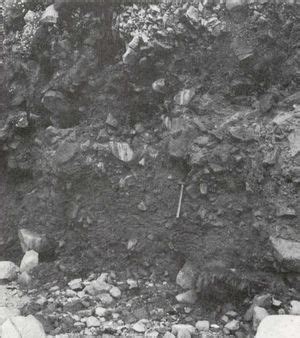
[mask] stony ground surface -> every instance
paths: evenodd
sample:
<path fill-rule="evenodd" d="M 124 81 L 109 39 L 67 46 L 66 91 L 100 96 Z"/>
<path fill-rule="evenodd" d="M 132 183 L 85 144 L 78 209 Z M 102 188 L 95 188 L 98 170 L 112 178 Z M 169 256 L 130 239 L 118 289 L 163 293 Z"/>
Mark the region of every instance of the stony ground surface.
<path fill-rule="evenodd" d="M 19 284 L 31 300 L 22 310 L 22 315 L 33 314 L 42 323 L 47 334 L 53 335 L 74 332 L 81 334 L 136 334 L 163 335 L 168 331 L 178 334 L 173 324 L 188 324 L 179 335 L 200 332 L 197 321 L 208 320 L 209 332 L 201 335 L 241 337 L 254 334 L 258 324 L 253 319 L 253 310 L 259 318 L 267 314 L 293 313 L 291 301 L 299 301 L 300 244 L 299 221 L 299 188 L 300 176 L 299 5 L 253 4 L 232 9 L 213 2 L 197 6 L 188 3 L 177 5 L 128 6 L 116 9 L 107 8 L 104 17 L 93 7 L 69 6 L 62 1 L 48 2 L 46 7 L 38 1 L 28 1 L 25 5 L 12 0 L 5 9 L 6 25 L 6 88 L 0 89 L 10 102 L 1 105 L 0 154 L 1 158 L 0 193 L 0 259 L 20 264 Z M 105 279 L 106 287 L 95 294 L 86 291 L 99 277 Z M 184 265 L 188 279 L 187 283 L 179 280 L 178 272 Z M 75 278 L 83 278 L 74 292 L 67 284 Z M 252 303 L 260 309 L 251 309 L 249 317 L 243 317 Z M 271 294 L 257 302 L 253 297 Z M 120 296 L 110 295 L 116 288 L 120 291 Z"/>

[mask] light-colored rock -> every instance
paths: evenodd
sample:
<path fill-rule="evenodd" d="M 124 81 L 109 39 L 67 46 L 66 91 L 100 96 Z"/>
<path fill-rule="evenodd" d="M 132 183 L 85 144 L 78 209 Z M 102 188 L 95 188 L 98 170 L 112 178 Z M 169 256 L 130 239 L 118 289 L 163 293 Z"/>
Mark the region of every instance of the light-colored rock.
<path fill-rule="evenodd" d="M 0 307 L 0 326 L 8 319 L 12 317 L 18 316 L 20 315 L 20 311 L 19 310 L 15 308 L 5 307 Z"/>
<path fill-rule="evenodd" d="M 116 142 L 112 141 L 111 143 L 110 141 L 110 147 L 113 154 L 116 157 L 120 160 L 124 162 L 129 162 L 133 159 L 134 155 L 134 153 L 128 143 L 124 142 Z"/>
<path fill-rule="evenodd" d="M 291 308 L 290 306 L 289 314 L 294 315 L 300 315 L 300 301 L 293 300 L 290 302 Z"/>
<path fill-rule="evenodd" d="M 28 287 L 30 284 L 32 280 L 32 279 L 28 272 L 25 271 L 21 273 L 18 277 L 18 282 L 21 286 L 26 287 Z"/>
<path fill-rule="evenodd" d="M 72 280 L 68 283 L 68 287 L 69 286 L 71 290 L 75 291 L 79 291 L 83 289 L 83 285 L 82 280 L 81 278 L 77 278 L 77 279 Z"/>
<path fill-rule="evenodd" d="M 192 22 L 196 22 L 196 24 L 199 20 L 199 12 L 197 8 L 193 6 L 190 6 L 187 11 L 186 14 L 186 15 Z"/>
<path fill-rule="evenodd" d="M 56 24 L 58 19 L 58 13 L 54 7 L 54 5 L 51 5 L 47 7 L 43 13 L 41 18 L 41 22 L 51 24 Z"/>
<path fill-rule="evenodd" d="M 2 338 L 47 338 L 42 325 L 34 316 L 30 315 L 26 317 L 20 316 L 12 317 L 6 321 L 2 326 Z"/>
<path fill-rule="evenodd" d="M 194 287 L 195 286 L 196 276 L 197 278 L 196 274 L 195 269 L 191 262 L 189 262 L 187 261 L 177 275 L 176 279 L 176 283 L 184 289 L 190 289 Z"/>
<path fill-rule="evenodd" d="M 118 127 L 118 122 L 116 118 L 110 113 L 107 115 L 106 124 L 111 127 L 116 128 Z"/>
<path fill-rule="evenodd" d="M 300 328 L 300 316 L 288 315 L 271 315 L 264 318 L 259 325 L 255 338 L 299 338 Z"/>
<path fill-rule="evenodd" d="M 100 279 L 96 279 L 98 280 L 93 281 L 88 285 L 85 287 L 84 291 L 89 294 L 93 296 L 109 291 L 112 287 L 113 286 Z"/>
<path fill-rule="evenodd" d="M 97 307 L 95 310 L 95 314 L 100 317 L 105 317 L 107 315 L 108 311 L 106 308 L 102 307 Z"/>
<path fill-rule="evenodd" d="M 181 303 L 194 304 L 197 300 L 197 294 L 194 290 L 190 290 L 183 293 L 179 294 L 176 296 L 176 300 Z"/>
<path fill-rule="evenodd" d="M 268 311 L 265 309 L 261 307 L 257 306 L 255 306 L 253 310 L 253 329 L 256 331 L 258 327 L 258 326 L 263 319 L 269 315 Z"/>
<path fill-rule="evenodd" d="M 103 294 L 98 295 L 98 298 L 100 302 L 104 305 L 108 305 L 112 304 L 114 300 L 113 299 L 110 294 L 106 293 L 101 293 Z"/>
<path fill-rule="evenodd" d="M 275 254 L 275 256 L 279 262 L 281 262 L 284 267 L 289 270 L 296 272 L 300 272 L 300 242 L 293 241 L 280 238 L 270 237 L 270 240 L 274 250 Z"/>
<path fill-rule="evenodd" d="M 179 105 L 185 106 L 189 104 L 194 96 L 195 94 L 195 89 L 193 88 L 189 89 L 185 89 L 179 92 L 174 98 L 175 103 Z"/>
<path fill-rule="evenodd" d="M 202 331 L 208 331 L 210 326 L 210 325 L 209 321 L 205 320 L 201 320 L 203 321 L 197 321 L 195 326 L 197 330 L 201 332 Z"/>
<path fill-rule="evenodd" d="M 177 334 L 177 338 L 191 338 L 192 336 L 189 330 L 185 329 L 180 329 Z"/>
<path fill-rule="evenodd" d="M 155 92 L 162 93 L 166 90 L 165 89 L 166 85 L 165 80 L 166 79 L 162 78 L 157 80 L 152 84 L 152 88 Z"/>
<path fill-rule="evenodd" d="M 121 290 L 117 287 L 112 287 L 109 292 L 110 292 L 111 296 L 115 298 L 120 298 L 122 293 L 121 294 Z"/>
<path fill-rule="evenodd" d="M 30 250 L 33 250 L 39 253 L 45 252 L 49 250 L 51 246 L 49 239 L 45 236 L 47 235 L 42 235 L 30 230 L 26 229 L 21 229 L 18 231 L 18 235 L 23 252 L 25 253 Z"/>
<path fill-rule="evenodd" d="M 32 250 L 28 250 L 30 251 L 27 251 L 23 257 L 23 258 L 20 265 L 20 271 L 23 272 L 28 272 L 37 266 L 39 262 L 39 255 L 36 251 Z"/>
<path fill-rule="evenodd" d="M 146 327 L 144 323 L 141 321 L 138 322 L 132 325 L 132 329 L 136 332 L 140 333 L 144 333 L 146 331 Z"/>
<path fill-rule="evenodd" d="M 244 4 L 245 3 L 247 2 L 244 0 L 226 0 L 226 7 L 229 11 L 230 10 L 238 6 L 240 6 Z"/>
<path fill-rule="evenodd" d="M 292 156 L 296 156 L 300 151 L 300 128 L 298 128 L 293 131 L 293 132 L 289 134 L 288 138 L 290 145 L 290 151 Z"/>
<path fill-rule="evenodd" d="M 95 317 L 93 316 L 91 316 L 86 319 L 86 323 L 87 327 L 99 327 L 101 324 L 99 320 Z"/>
<path fill-rule="evenodd" d="M 180 330 L 185 330 L 189 331 L 190 334 L 193 335 L 196 333 L 196 328 L 193 326 L 189 324 L 175 324 L 173 325 L 172 326 L 172 334 L 177 335 Z"/>
<path fill-rule="evenodd" d="M 225 328 L 229 330 L 230 331 L 236 331 L 240 328 L 240 324 L 238 320 L 232 319 L 234 320 L 232 320 L 225 325 Z"/>
<path fill-rule="evenodd" d="M 0 281 L 2 280 L 6 280 L 11 281 L 17 278 L 17 275 L 19 271 L 19 269 L 13 262 L 7 261 L 0 261 Z"/>
<path fill-rule="evenodd" d="M 164 338 L 175 338 L 175 335 L 170 332 L 166 332 L 163 337 Z"/>

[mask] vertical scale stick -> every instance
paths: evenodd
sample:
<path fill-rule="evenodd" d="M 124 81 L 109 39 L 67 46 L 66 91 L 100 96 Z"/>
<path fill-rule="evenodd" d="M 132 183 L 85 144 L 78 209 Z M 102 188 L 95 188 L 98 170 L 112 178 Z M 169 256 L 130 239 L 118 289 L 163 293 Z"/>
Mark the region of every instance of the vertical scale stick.
<path fill-rule="evenodd" d="M 176 216 L 176 218 L 179 218 L 180 216 L 181 206 L 182 202 L 183 192 L 184 184 L 182 183 L 181 185 L 180 194 L 179 198 L 177 211 Z"/>

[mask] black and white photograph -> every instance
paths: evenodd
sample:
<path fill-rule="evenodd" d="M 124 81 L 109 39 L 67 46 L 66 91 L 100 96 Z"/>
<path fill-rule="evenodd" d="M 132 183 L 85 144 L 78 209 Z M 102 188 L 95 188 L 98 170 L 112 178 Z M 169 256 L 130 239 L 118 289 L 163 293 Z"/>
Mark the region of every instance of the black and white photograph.
<path fill-rule="evenodd" d="M 0 0 L 0 338 L 294 338 L 300 338 L 300 0 Z"/>

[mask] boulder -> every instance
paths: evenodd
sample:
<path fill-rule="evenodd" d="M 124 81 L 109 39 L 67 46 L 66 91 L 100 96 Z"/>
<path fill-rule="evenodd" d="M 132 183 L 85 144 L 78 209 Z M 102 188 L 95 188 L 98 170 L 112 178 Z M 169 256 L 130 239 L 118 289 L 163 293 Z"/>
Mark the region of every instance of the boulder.
<path fill-rule="evenodd" d="M 18 282 L 21 286 L 25 288 L 29 286 L 31 283 L 32 279 L 28 272 L 25 271 L 21 273 L 18 278 Z"/>
<path fill-rule="evenodd" d="M 28 251 L 29 250 L 33 250 L 37 252 L 41 255 L 41 254 L 46 255 L 53 255 L 56 247 L 54 240 L 51 239 L 45 235 L 42 235 L 30 230 L 26 229 L 19 229 L 18 234 L 21 246 L 24 253 Z"/>
<path fill-rule="evenodd" d="M 294 300 L 290 302 L 291 306 L 289 312 L 292 315 L 300 315 L 300 301 L 299 301 Z"/>
<path fill-rule="evenodd" d="M 66 141 L 62 141 L 64 142 L 61 142 L 55 154 L 54 160 L 56 164 L 57 164 L 61 165 L 66 163 L 73 159 L 75 155 L 79 148 L 78 144 L 76 143 Z"/>
<path fill-rule="evenodd" d="M 184 289 L 190 289 L 194 287 L 195 286 L 196 278 L 197 277 L 196 274 L 195 269 L 192 263 L 188 261 L 187 261 L 177 275 L 176 279 L 176 283 Z"/>
<path fill-rule="evenodd" d="M 300 270 L 300 242 L 293 241 L 280 238 L 270 237 L 270 240 L 274 250 L 275 256 L 280 263 L 281 263 L 283 267 L 291 271 L 298 272 L 299 274 Z"/>
<path fill-rule="evenodd" d="M 271 315 L 264 318 L 259 325 L 257 331 L 255 338 L 298 338 L 300 330 L 300 316 L 288 315 Z"/>
<path fill-rule="evenodd" d="M 178 335 L 179 332 L 185 330 L 189 332 L 192 335 L 196 334 L 196 330 L 195 327 L 189 324 L 175 324 L 173 325 L 172 326 L 172 334 L 177 335 Z"/>
<path fill-rule="evenodd" d="M 87 327 L 99 327 L 100 325 L 100 321 L 95 317 L 91 316 L 87 318 L 86 323 Z"/>
<path fill-rule="evenodd" d="M 26 317 L 21 316 L 17 316 L 6 320 L 2 327 L 2 338 L 46 338 L 46 335 L 42 325 L 34 316 L 30 315 Z"/>
<path fill-rule="evenodd" d="M 265 317 L 269 316 L 269 314 L 267 310 L 261 307 L 257 306 L 255 306 L 253 310 L 253 329 L 256 331 L 260 323 Z"/>
<path fill-rule="evenodd" d="M 232 10 L 234 8 L 242 5 L 246 3 L 246 1 L 244 0 L 226 0 L 226 7 L 228 10 Z"/>
<path fill-rule="evenodd" d="M 58 19 L 58 13 L 55 8 L 53 4 L 49 6 L 48 6 L 43 13 L 41 18 L 41 22 L 49 24 L 56 24 Z"/>
<path fill-rule="evenodd" d="M 230 321 L 225 325 L 225 328 L 229 330 L 230 331 L 235 331 L 239 330 L 240 326 L 240 324 L 238 320 L 234 319 Z"/>
<path fill-rule="evenodd" d="M 19 269 L 13 262 L 7 261 L 1 261 L 0 264 L 0 281 L 4 280 L 5 281 L 11 281 L 17 278 L 17 275 L 19 271 Z"/>
<path fill-rule="evenodd" d="M 7 307 L 0 307 L 0 326 L 8 319 L 10 319 L 12 317 L 18 316 L 20 315 L 20 311 L 18 309 Z"/>
<path fill-rule="evenodd" d="M 21 262 L 20 267 L 20 271 L 23 272 L 28 272 L 38 265 L 39 261 L 39 257 L 37 252 L 33 250 L 30 250 L 26 252 Z"/>

